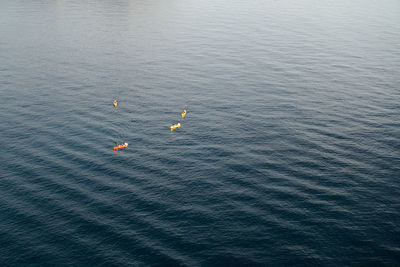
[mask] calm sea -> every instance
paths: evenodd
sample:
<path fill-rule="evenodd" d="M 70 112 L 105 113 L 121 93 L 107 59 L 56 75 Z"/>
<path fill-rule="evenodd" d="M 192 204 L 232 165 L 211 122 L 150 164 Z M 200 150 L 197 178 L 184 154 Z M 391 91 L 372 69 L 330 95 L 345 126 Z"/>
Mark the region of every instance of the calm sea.
<path fill-rule="evenodd" d="M 400 2 L 395 0 L 376 1 L 372 0 L 247 0 L 70 0 L 44 1 L 1 0 L 0 5 L 0 196 L 0 266 L 139 266 L 162 265 L 178 266 L 311 265 L 333 266 L 400 265 Z M 129 148 L 113 153 L 113 146 L 128 141 Z M 172 133 L 168 126 L 179 121 L 183 125 Z M 181 120 L 179 112 L 187 108 L 187 116 Z M 120 101 L 117 110 L 112 105 L 113 99 Z"/>

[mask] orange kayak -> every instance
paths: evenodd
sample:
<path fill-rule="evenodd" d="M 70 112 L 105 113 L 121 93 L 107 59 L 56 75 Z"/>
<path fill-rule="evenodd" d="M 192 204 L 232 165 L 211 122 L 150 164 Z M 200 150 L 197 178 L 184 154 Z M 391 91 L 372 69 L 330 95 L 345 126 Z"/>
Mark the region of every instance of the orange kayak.
<path fill-rule="evenodd" d="M 114 146 L 114 151 L 116 151 L 120 149 L 122 149 L 128 147 L 128 143 L 124 143 L 120 145 L 119 145 L 115 147 Z"/>

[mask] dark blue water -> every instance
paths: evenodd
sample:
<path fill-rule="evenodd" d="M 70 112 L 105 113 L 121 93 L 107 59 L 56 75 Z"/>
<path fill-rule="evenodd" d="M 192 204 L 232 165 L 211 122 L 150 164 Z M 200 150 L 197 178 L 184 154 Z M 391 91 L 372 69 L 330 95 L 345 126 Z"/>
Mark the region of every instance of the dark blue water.
<path fill-rule="evenodd" d="M 2 0 L 0 4 L 0 157 L 0 266 L 37 265 L 116 266 L 183 265 L 187 266 L 284 265 L 378 265 L 399 266 L 400 259 L 400 3 L 394 0 L 316 1 L 260 1 L 162 0 L 46 1 Z M 123 142 L 131 144 L 127 149 L 114 153 L 113 146 Z M 171 133 L 168 126 L 180 121 L 183 127 Z M 185 107 L 189 112 L 183 121 L 179 114 Z M 116 98 L 120 103 L 115 110 L 111 102 Z"/>

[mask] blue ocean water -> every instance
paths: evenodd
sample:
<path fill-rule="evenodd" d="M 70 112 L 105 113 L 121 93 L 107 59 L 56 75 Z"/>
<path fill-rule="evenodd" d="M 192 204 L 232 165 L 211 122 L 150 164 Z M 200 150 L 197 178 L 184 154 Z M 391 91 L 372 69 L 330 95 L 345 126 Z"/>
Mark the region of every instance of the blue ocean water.
<path fill-rule="evenodd" d="M 381 1 L 253 0 L 249 1 L 173 0 L 35 1 L 5 0 L 0 2 L 0 97 L 2 101 L 0 118 L 0 265 L 5 266 L 143 266 L 156 265 L 189 266 L 376 265 L 399 266 L 400 259 L 400 2 L 393 0 Z M 112 147 L 123 142 L 129 142 L 129 148 L 114 153 Z M 183 127 L 171 133 L 168 126 L 180 121 Z M 179 114 L 185 108 L 189 111 L 183 121 Z M 113 99 L 120 101 L 117 110 L 112 105 Z"/>

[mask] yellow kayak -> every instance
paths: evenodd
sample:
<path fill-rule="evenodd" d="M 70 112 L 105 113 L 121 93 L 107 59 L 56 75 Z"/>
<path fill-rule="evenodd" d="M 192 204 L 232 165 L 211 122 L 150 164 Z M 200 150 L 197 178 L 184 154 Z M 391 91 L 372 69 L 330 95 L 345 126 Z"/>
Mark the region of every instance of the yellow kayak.
<path fill-rule="evenodd" d="M 171 132 L 172 131 L 176 129 L 181 127 L 181 124 L 179 123 L 175 124 L 171 126 L 170 127 Z"/>

